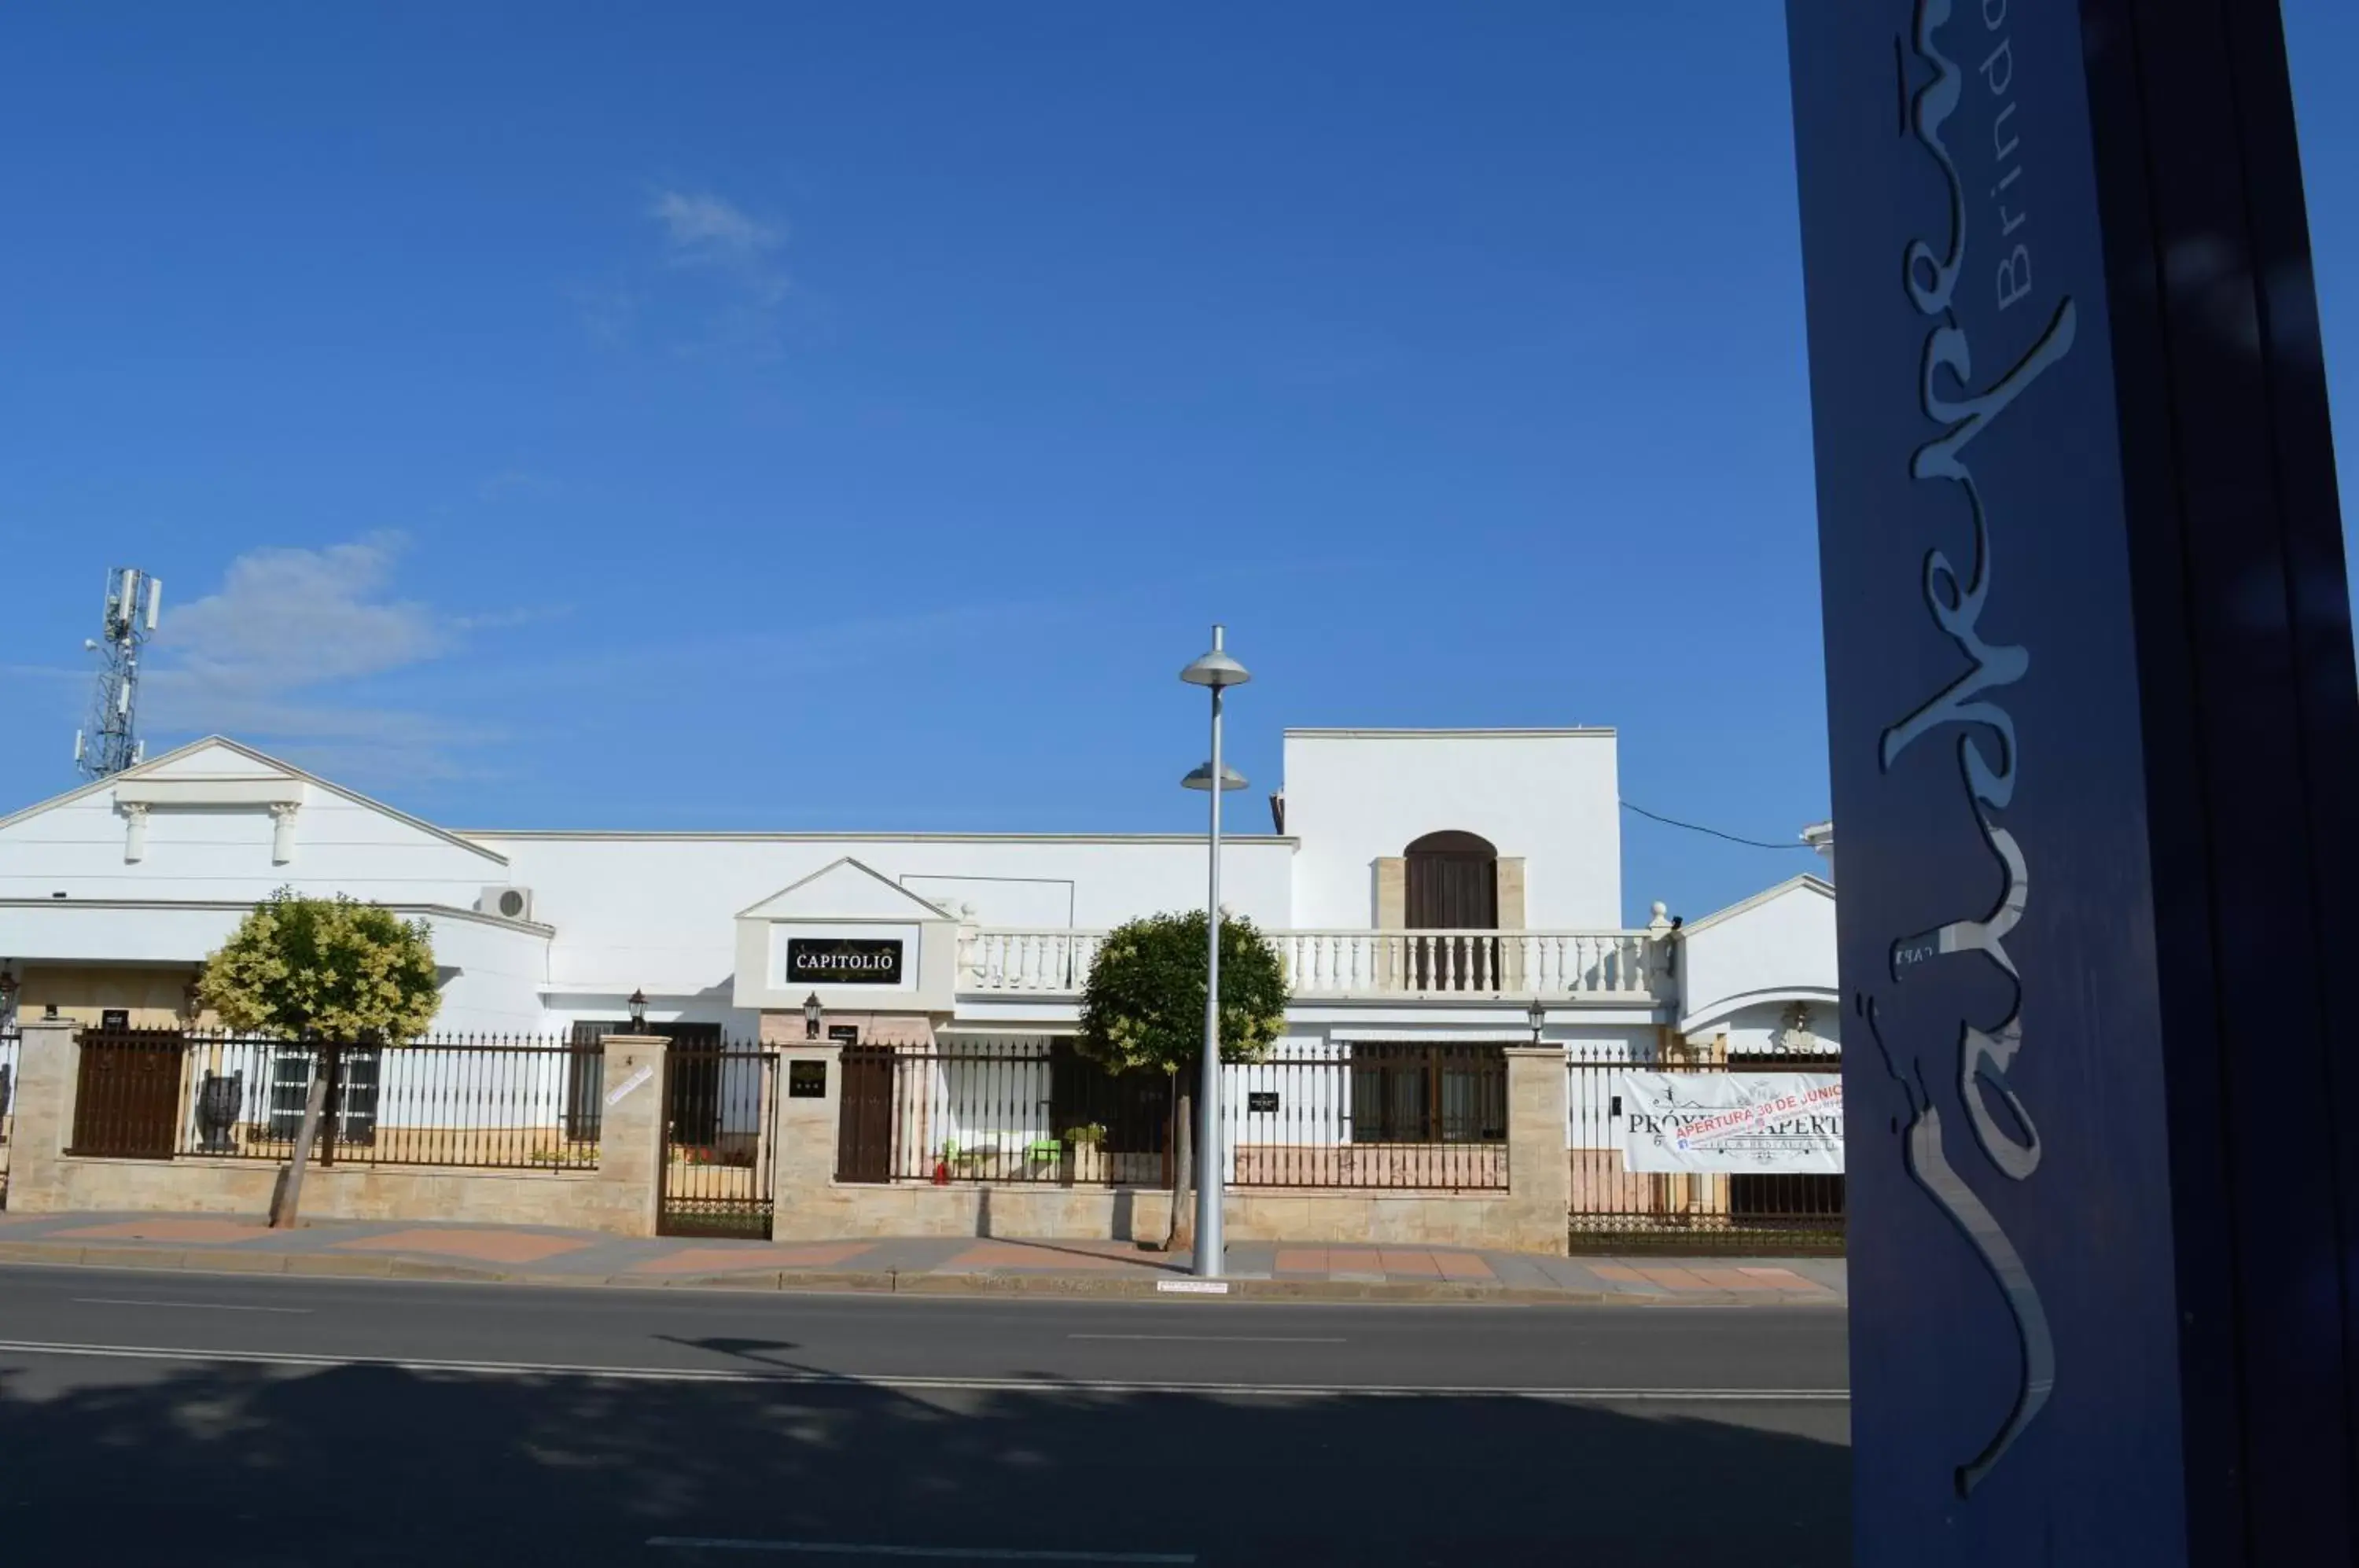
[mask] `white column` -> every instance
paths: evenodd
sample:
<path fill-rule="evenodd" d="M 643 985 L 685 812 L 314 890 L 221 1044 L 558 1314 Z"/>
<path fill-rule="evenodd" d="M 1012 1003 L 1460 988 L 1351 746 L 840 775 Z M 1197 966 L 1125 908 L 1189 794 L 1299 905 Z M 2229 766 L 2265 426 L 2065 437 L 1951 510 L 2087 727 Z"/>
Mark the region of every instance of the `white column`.
<path fill-rule="evenodd" d="M 124 858 L 126 863 L 136 863 L 143 860 L 146 853 L 149 811 L 149 807 L 144 803 L 132 802 L 121 804 L 119 808 L 125 819 L 125 832 Z"/>
<path fill-rule="evenodd" d="M 275 865 L 285 865 L 292 860 L 294 850 L 294 829 L 298 805 L 293 802 L 277 802 L 269 806 L 273 822 L 272 858 Z"/>

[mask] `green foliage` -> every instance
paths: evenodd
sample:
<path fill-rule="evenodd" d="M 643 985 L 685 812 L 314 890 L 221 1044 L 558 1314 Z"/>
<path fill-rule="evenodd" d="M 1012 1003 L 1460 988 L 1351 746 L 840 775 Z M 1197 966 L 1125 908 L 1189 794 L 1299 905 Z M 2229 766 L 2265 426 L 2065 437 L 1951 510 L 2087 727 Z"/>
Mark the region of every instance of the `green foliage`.
<path fill-rule="evenodd" d="M 440 1007 L 436 968 L 426 921 L 405 922 L 385 909 L 338 896 L 332 900 L 301 898 L 283 887 L 247 916 L 221 949 L 207 959 L 199 981 L 199 997 L 231 1028 L 292 1039 L 309 1034 L 348 1040 L 398 1040 L 422 1034 Z"/>
<path fill-rule="evenodd" d="M 1084 991 L 1079 1049 L 1113 1071 L 1149 1067 L 1175 1073 L 1201 1059 L 1206 997 L 1207 920 L 1203 911 L 1156 915 L 1126 923 L 1109 934 L 1095 955 Z M 1221 923 L 1220 1040 L 1223 1062 L 1257 1061 L 1265 1056 L 1282 1030 L 1288 991 L 1282 962 L 1275 949 L 1247 920 L 1227 916 Z"/>

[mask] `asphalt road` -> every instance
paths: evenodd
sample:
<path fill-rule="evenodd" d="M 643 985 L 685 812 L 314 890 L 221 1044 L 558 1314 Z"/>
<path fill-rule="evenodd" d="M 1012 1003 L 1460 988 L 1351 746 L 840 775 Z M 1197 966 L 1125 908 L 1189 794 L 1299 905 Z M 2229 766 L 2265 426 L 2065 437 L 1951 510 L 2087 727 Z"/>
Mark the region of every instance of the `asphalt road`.
<path fill-rule="evenodd" d="M 1104 1302 L 525 1288 L 65 1269 L 0 1269 L 0 1555 L 25 1563 L 636 1564 L 671 1568 L 782 1560 L 810 1563 L 1629 1563 L 1741 1560 L 1764 1568 L 1847 1561 L 1848 1468 L 1843 1319 L 1832 1310 Z"/>

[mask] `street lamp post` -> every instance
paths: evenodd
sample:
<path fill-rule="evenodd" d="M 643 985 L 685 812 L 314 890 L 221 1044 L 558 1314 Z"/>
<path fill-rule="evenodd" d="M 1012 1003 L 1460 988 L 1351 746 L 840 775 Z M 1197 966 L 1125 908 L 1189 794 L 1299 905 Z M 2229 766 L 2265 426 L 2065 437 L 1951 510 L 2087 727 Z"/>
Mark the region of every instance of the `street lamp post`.
<path fill-rule="evenodd" d="M 1181 671 L 1182 681 L 1208 688 L 1211 693 L 1211 757 L 1183 779 L 1184 787 L 1206 790 L 1209 797 L 1208 858 L 1208 988 L 1201 1077 L 1198 1146 L 1198 1205 L 1193 1271 L 1201 1278 L 1216 1279 L 1222 1275 L 1224 1258 L 1223 1217 L 1224 1163 L 1221 1144 L 1219 1045 L 1220 871 L 1221 804 L 1223 792 L 1246 788 L 1246 779 L 1222 763 L 1223 691 L 1251 679 L 1246 670 L 1224 651 L 1224 626 L 1213 626 L 1212 648 Z"/>

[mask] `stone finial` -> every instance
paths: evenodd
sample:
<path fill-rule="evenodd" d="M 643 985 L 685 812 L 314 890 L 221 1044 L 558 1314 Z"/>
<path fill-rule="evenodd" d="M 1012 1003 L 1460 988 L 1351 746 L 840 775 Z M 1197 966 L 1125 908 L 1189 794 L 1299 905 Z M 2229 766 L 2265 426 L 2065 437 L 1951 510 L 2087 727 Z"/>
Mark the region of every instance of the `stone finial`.
<path fill-rule="evenodd" d="M 1667 903 L 1658 900 L 1651 905 L 1651 916 L 1647 928 L 1650 935 L 1659 939 L 1669 934 L 1673 928 L 1668 914 Z"/>
<path fill-rule="evenodd" d="M 1807 826 L 1799 835 L 1802 841 L 1825 859 L 1829 878 L 1834 876 L 1834 835 L 1833 825 L 1831 821 Z"/>

